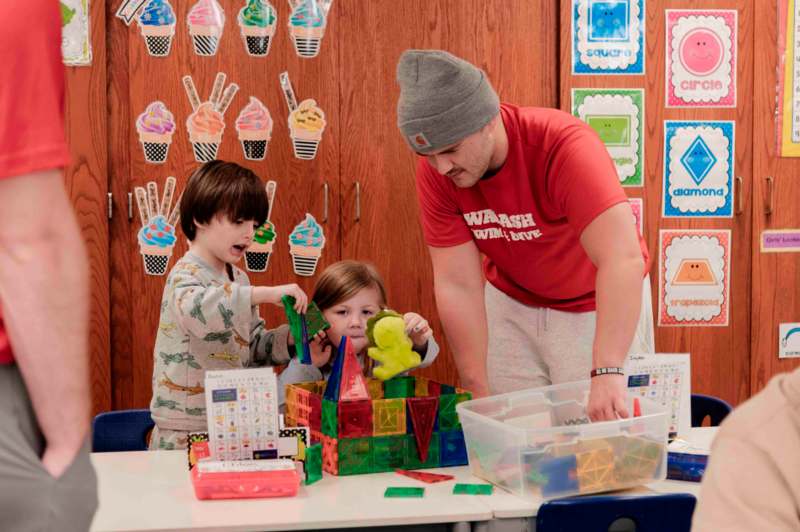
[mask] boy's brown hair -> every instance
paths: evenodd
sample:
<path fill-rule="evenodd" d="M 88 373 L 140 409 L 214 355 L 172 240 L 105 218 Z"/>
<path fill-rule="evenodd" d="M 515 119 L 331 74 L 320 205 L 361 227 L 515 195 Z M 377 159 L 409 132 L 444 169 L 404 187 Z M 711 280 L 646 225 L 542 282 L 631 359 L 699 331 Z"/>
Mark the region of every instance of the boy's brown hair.
<path fill-rule="evenodd" d="M 381 301 L 381 308 L 386 308 L 386 292 L 382 278 L 373 265 L 358 261 L 346 260 L 337 262 L 326 268 L 316 282 L 312 298 L 319 308 L 323 311 L 354 296 L 359 291 L 366 288 L 377 288 Z"/>
<path fill-rule="evenodd" d="M 260 226 L 266 221 L 268 210 L 268 199 L 264 185 L 254 172 L 235 163 L 216 160 L 202 165 L 190 176 L 180 202 L 180 221 L 183 232 L 190 241 L 194 240 L 196 233 L 196 224 L 208 224 L 215 217 L 224 215 L 232 222 L 239 220 L 253 220 Z"/>

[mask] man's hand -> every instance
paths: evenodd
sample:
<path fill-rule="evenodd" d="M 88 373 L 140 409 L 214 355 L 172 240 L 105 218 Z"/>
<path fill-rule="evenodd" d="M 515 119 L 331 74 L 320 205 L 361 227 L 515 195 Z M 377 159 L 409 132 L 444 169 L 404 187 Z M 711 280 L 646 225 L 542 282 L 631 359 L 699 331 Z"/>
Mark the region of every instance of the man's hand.
<path fill-rule="evenodd" d="M 606 421 L 630 417 L 625 403 L 626 395 L 625 376 L 617 374 L 604 374 L 592 378 L 589 399 L 587 407 L 587 412 L 591 421 Z"/>
<path fill-rule="evenodd" d="M 65 446 L 55 447 L 48 445 L 43 454 L 41 459 L 43 468 L 53 477 L 57 479 L 62 476 L 75 459 L 77 454 L 78 449 L 70 446 Z"/>

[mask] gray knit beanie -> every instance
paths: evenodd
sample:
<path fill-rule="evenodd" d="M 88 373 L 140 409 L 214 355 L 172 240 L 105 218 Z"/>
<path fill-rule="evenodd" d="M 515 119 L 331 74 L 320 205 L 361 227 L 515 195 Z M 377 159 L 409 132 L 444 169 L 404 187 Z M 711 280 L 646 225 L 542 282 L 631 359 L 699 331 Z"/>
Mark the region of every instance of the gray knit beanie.
<path fill-rule="evenodd" d="M 420 153 L 428 153 L 456 143 L 479 130 L 493 119 L 499 112 L 499 99 L 483 71 L 471 64 L 447 52 L 439 50 L 417 50 L 409 49 L 402 54 L 397 65 L 397 78 L 400 88 L 400 96 L 397 107 L 398 127 L 412 149 Z"/>

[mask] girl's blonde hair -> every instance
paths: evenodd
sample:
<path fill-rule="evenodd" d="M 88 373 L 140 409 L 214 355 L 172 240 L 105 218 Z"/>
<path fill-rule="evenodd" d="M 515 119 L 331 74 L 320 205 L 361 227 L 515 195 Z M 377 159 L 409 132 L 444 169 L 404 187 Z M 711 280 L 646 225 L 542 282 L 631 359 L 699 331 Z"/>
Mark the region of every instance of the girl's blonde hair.
<path fill-rule="evenodd" d="M 381 308 L 385 308 L 387 304 L 385 287 L 381 276 L 372 264 L 351 260 L 345 260 L 334 263 L 325 269 L 315 284 L 312 299 L 322 311 L 332 307 L 352 297 L 361 290 L 367 288 L 376 288 L 379 294 Z"/>

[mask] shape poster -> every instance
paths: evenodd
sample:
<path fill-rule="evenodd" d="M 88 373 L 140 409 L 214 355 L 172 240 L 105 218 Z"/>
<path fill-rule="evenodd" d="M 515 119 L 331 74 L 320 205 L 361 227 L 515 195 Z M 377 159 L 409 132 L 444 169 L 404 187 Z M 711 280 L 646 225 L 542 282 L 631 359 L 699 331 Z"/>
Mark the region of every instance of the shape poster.
<path fill-rule="evenodd" d="M 737 10 L 666 10 L 666 107 L 736 107 L 737 17 Z"/>
<path fill-rule="evenodd" d="M 778 109 L 776 124 L 779 153 L 781 157 L 800 157 L 800 56 L 796 48 L 800 42 L 800 5 L 794 0 L 780 0 L 778 4 L 779 8 L 779 56 L 782 61 L 778 69 L 778 95 L 777 99 Z"/>
<path fill-rule="evenodd" d="M 645 43 L 644 18 L 645 4 L 644 0 L 572 0 L 572 74 L 644 74 L 644 47 Z"/>
<path fill-rule="evenodd" d="M 663 217 L 701 217 L 730 218 L 733 214 L 733 185 L 735 144 L 734 133 L 735 129 L 733 121 L 665 121 L 664 146 Z"/>
<path fill-rule="evenodd" d="M 658 326 L 727 326 L 729 322 L 731 230 L 660 230 L 659 276 L 659 303 Z"/>
<path fill-rule="evenodd" d="M 572 113 L 590 126 L 598 133 L 613 160 L 622 186 L 631 187 L 638 187 L 643 185 L 644 139 L 643 129 L 644 119 L 644 89 L 572 89 Z"/>

